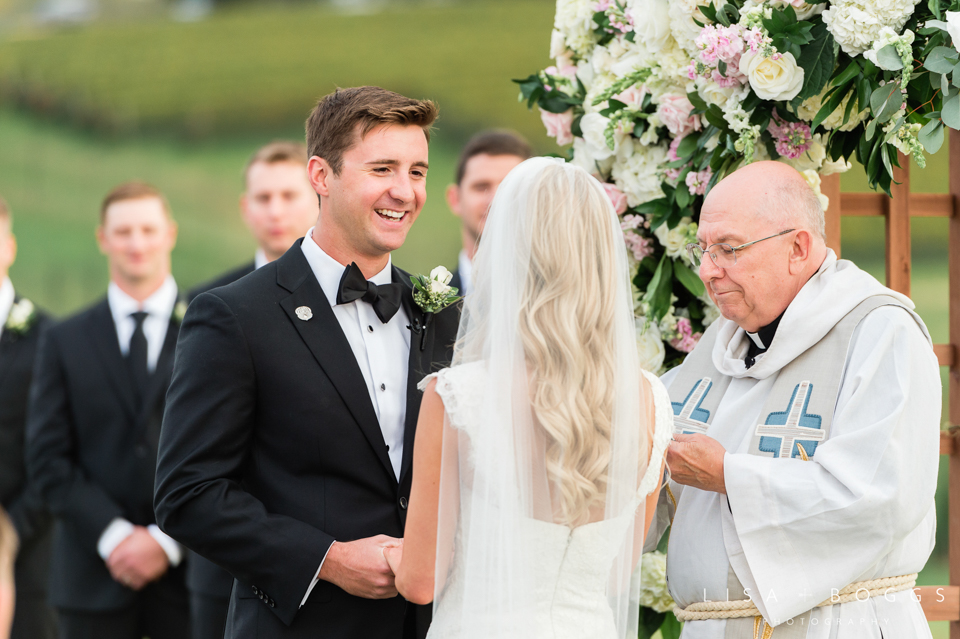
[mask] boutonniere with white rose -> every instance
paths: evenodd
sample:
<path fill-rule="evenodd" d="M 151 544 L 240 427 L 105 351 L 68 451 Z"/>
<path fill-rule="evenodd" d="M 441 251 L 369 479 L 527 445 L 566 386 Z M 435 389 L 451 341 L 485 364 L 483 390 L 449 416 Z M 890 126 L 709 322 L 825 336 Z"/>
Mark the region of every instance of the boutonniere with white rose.
<path fill-rule="evenodd" d="M 22 335 L 28 332 L 35 322 L 37 318 L 36 308 L 30 300 L 24 298 L 12 305 L 3 329 L 13 335 Z"/>
<path fill-rule="evenodd" d="M 174 307 L 171 317 L 172 321 L 178 325 L 182 324 L 184 318 L 188 307 L 187 301 L 183 300 L 179 300 Z"/>
<path fill-rule="evenodd" d="M 411 278 L 413 286 L 413 299 L 425 314 L 423 326 L 421 332 L 420 351 L 424 350 L 427 331 L 434 314 L 443 310 L 461 299 L 458 288 L 448 285 L 452 278 L 452 273 L 442 266 L 437 266 L 430 272 L 429 276 L 423 275 L 416 275 Z"/>
<path fill-rule="evenodd" d="M 448 285 L 454 275 L 443 266 L 437 266 L 430 272 L 429 276 L 421 275 L 416 275 L 411 278 L 414 288 L 413 297 L 418 306 L 426 313 L 436 313 L 453 304 L 461 299 L 458 288 Z"/>

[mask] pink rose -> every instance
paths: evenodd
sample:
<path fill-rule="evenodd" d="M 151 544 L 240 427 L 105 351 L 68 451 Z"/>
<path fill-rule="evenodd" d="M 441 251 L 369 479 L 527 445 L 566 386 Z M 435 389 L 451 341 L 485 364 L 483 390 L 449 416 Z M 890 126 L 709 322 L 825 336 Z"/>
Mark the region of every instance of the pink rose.
<path fill-rule="evenodd" d="M 547 130 L 547 135 L 556 139 L 557 145 L 564 146 L 572 143 L 574 138 L 571 131 L 573 120 L 573 113 L 571 109 L 559 114 L 551 113 L 545 110 L 540 109 L 542 121 Z"/>
<path fill-rule="evenodd" d="M 691 324 L 689 319 L 685 318 L 679 318 L 676 328 L 677 334 L 674 338 L 669 340 L 670 345 L 680 351 L 686 353 L 692 352 L 702 335 L 701 333 L 693 333 Z"/>
<path fill-rule="evenodd" d="M 564 77 L 572 80 L 576 78 L 577 67 L 565 63 L 561 60 L 558 60 L 558 66 L 552 66 L 548 67 L 543 71 L 548 75 L 558 77 Z"/>
<path fill-rule="evenodd" d="M 609 183 L 603 183 L 603 187 L 613 206 L 618 216 L 621 215 L 627 210 L 627 197 L 621 190 L 614 185 Z"/>
<path fill-rule="evenodd" d="M 640 87 L 632 87 L 614 96 L 612 98 L 626 104 L 638 107 L 642 105 L 645 95 L 646 97 L 647 92 L 645 87 L 641 85 Z"/>
<path fill-rule="evenodd" d="M 690 114 L 694 107 L 685 95 L 668 94 L 661 97 L 657 110 L 657 114 L 662 123 L 666 126 L 672 135 L 677 136 L 686 135 L 692 131 L 701 129 L 701 124 L 699 118 Z"/>

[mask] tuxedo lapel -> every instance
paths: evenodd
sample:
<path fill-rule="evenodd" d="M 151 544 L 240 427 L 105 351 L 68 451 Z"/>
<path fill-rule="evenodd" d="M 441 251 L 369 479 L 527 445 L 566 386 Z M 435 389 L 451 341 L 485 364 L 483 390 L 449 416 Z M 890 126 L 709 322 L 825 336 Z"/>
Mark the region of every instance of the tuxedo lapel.
<path fill-rule="evenodd" d="M 277 262 L 277 283 L 292 293 L 280 305 L 319 365 L 338 392 L 378 457 L 391 479 L 396 479 L 376 413 L 371 402 L 365 381 L 354 354 L 326 297 L 301 250 L 290 250 Z M 296 312 L 299 307 L 307 307 L 313 314 L 308 320 L 300 319 Z"/>
<path fill-rule="evenodd" d="M 13 362 L 17 354 L 17 350 L 16 342 L 19 338 L 13 335 L 8 329 L 4 329 L 0 336 L 0 387 L 2 387 L 5 378 L 13 366 Z"/>
<path fill-rule="evenodd" d="M 411 470 L 416 429 L 422 395 L 417 386 L 427 372 L 432 359 L 432 348 L 434 335 L 425 327 L 425 314 L 413 301 L 413 287 L 408 274 L 393 266 L 393 281 L 401 283 L 406 287 L 401 303 L 410 321 L 411 339 L 408 363 L 408 379 L 406 399 L 406 410 L 404 424 L 404 445 L 401 466 L 400 478 L 401 484 Z M 427 330 L 427 334 L 423 335 L 423 330 Z"/>
<path fill-rule="evenodd" d="M 95 352 L 110 383 L 121 400 L 125 409 L 131 418 L 136 418 L 136 397 L 131 376 L 126 362 L 121 353 L 116 329 L 108 302 L 104 300 L 95 307 L 89 317 L 87 329 L 91 336 Z"/>

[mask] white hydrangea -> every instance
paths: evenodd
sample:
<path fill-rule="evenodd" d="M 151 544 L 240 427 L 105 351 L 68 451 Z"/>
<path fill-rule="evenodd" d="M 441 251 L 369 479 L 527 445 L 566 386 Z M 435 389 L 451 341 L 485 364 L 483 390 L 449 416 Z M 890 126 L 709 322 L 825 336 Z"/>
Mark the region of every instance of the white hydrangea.
<path fill-rule="evenodd" d="M 629 14 L 633 19 L 635 27 L 636 39 L 650 54 L 658 54 L 671 36 L 670 31 L 669 0 L 627 0 L 626 6 Z"/>
<path fill-rule="evenodd" d="M 671 36 L 666 42 L 656 59 L 658 65 L 654 70 L 652 77 L 645 83 L 656 104 L 662 95 L 669 93 L 685 94 L 695 90 L 695 82 L 687 77 L 687 68 L 691 58 Z"/>
<path fill-rule="evenodd" d="M 696 37 L 700 34 L 702 27 L 698 26 L 695 20 L 704 25 L 708 22 L 699 9 L 699 2 L 695 0 L 672 0 L 669 4 L 669 14 L 671 31 L 675 40 L 688 53 L 688 61 L 699 52 L 695 42 Z"/>
<path fill-rule="evenodd" d="M 850 170 L 852 167 L 852 163 L 846 160 L 841 157 L 841 158 L 836 161 L 828 159 L 822 164 L 819 172 L 821 176 L 826 176 L 838 173 L 843 173 Z"/>
<path fill-rule="evenodd" d="M 672 610 L 675 604 L 667 589 L 666 578 L 666 556 L 658 551 L 642 554 L 641 568 L 640 605 L 651 608 L 658 612 L 668 612 Z"/>
<path fill-rule="evenodd" d="M 561 34 L 566 48 L 570 49 L 577 57 L 585 56 L 598 40 L 594 32 L 595 26 L 593 22 L 594 9 L 592 3 L 581 0 L 558 0 L 554 25 L 554 29 Z M 559 47 L 559 42 L 552 42 L 552 48 Z"/>
<path fill-rule="evenodd" d="M 666 161 L 667 153 L 667 146 L 663 144 L 655 146 L 644 146 L 628 138 L 622 142 L 611 169 L 611 175 L 616 186 L 626 194 L 629 206 L 634 207 L 648 201 L 662 197 L 660 165 Z"/>
<path fill-rule="evenodd" d="M 834 0 L 822 15 L 823 19 L 831 33 L 844 52 L 852 56 L 859 55 L 872 46 L 873 42 L 879 38 L 883 29 L 887 27 L 899 33 L 910 16 L 919 0 Z"/>

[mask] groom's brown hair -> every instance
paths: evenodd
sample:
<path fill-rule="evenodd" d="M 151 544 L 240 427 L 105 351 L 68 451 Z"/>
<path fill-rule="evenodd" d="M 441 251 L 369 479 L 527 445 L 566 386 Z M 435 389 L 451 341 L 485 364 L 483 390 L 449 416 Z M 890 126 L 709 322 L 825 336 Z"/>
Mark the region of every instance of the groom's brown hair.
<path fill-rule="evenodd" d="M 337 90 L 321 99 L 311 113 L 306 122 L 306 138 L 309 157 L 317 156 L 326 160 L 335 174 L 339 175 L 342 168 L 342 156 L 357 140 L 357 131 L 360 140 L 375 127 L 385 124 L 420 125 L 429 143 L 431 126 L 438 116 L 438 108 L 432 101 L 412 99 L 376 86 L 364 86 Z"/>

